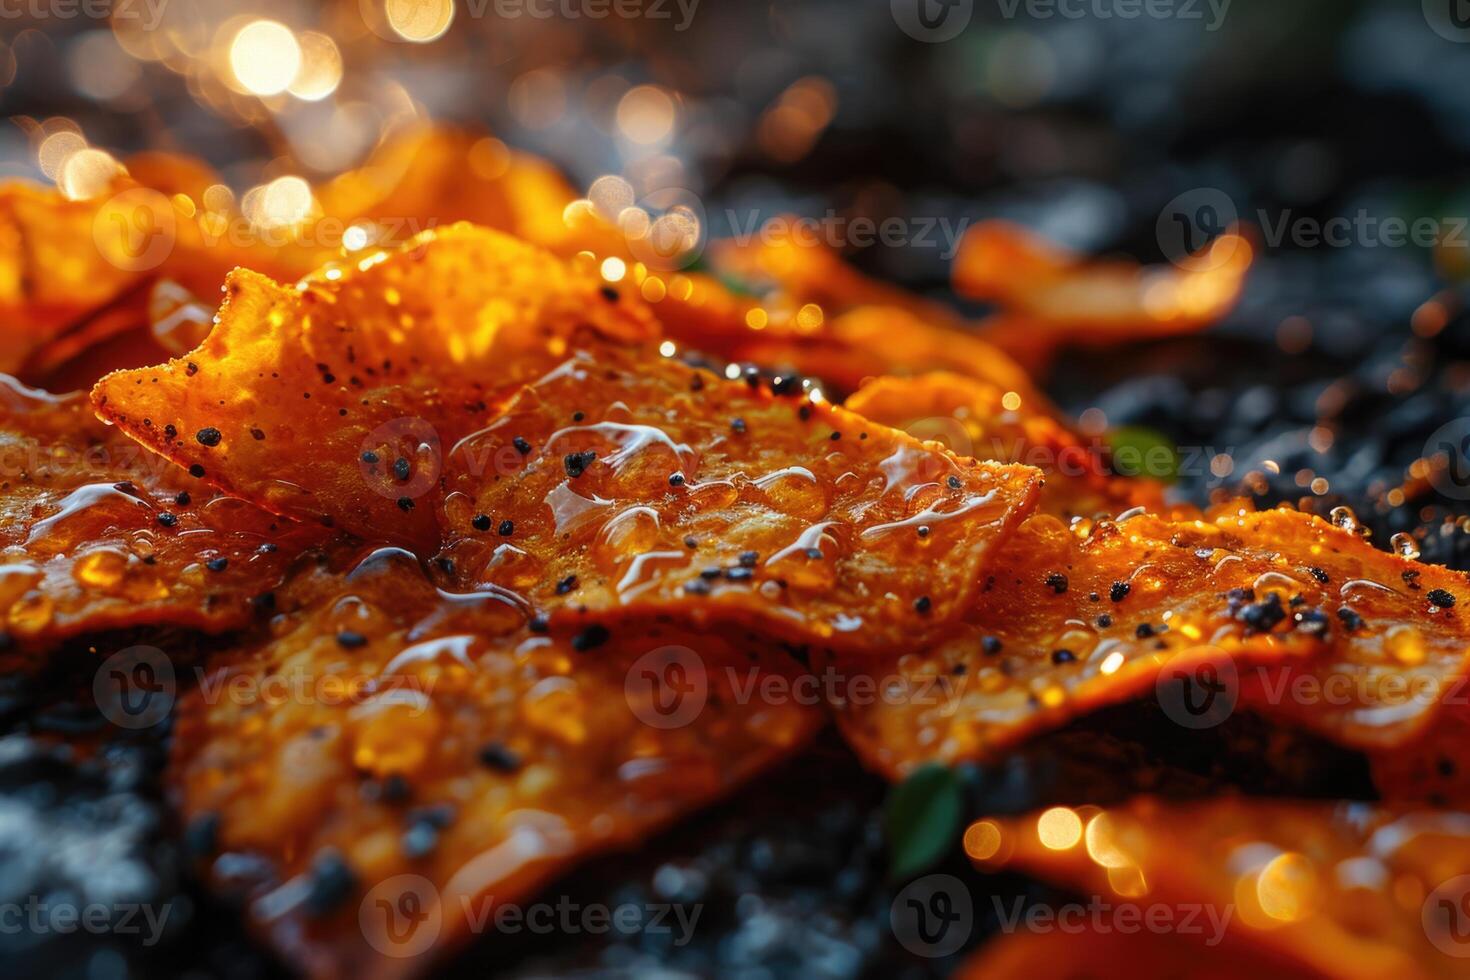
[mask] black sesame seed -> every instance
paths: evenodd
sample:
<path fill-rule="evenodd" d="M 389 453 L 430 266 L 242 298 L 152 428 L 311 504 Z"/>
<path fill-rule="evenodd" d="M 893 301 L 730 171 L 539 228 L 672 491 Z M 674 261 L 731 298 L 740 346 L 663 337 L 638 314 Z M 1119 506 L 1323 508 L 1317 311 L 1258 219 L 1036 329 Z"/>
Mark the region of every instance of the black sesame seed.
<path fill-rule="evenodd" d="M 531 444 L 524 438 L 520 436 L 516 436 L 512 441 L 513 447 L 523 456 L 531 454 L 532 449 Z"/>
<path fill-rule="evenodd" d="M 718 579 L 723 574 L 723 570 L 718 567 L 706 567 L 699 573 L 701 578 L 708 580 Z"/>
<path fill-rule="evenodd" d="M 400 457 L 393 463 L 393 472 L 396 479 L 400 481 L 407 481 L 411 475 L 411 466 L 409 462 L 406 458 Z"/>
<path fill-rule="evenodd" d="M 356 877 L 340 853 L 332 849 L 323 849 L 313 859 L 309 876 L 310 882 L 303 906 L 309 915 L 318 917 L 329 914 L 341 905 L 357 887 Z"/>
<path fill-rule="evenodd" d="M 697 548 L 698 544 L 697 539 L 692 536 L 687 536 L 684 540 L 685 547 L 692 550 Z"/>
<path fill-rule="evenodd" d="M 481 748 L 478 756 L 479 762 L 487 767 L 498 771 L 510 773 L 517 771 L 521 768 L 522 762 L 518 755 L 499 742 L 491 742 Z"/>
<path fill-rule="evenodd" d="M 981 641 L 982 650 L 986 655 L 991 656 L 995 655 L 1001 652 L 1003 645 L 999 638 L 992 636 L 986 636 Z"/>
<path fill-rule="evenodd" d="M 160 512 L 157 516 L 157 522 L 164 527 L 173 527 L 177 525 L 178 519 L 176 515 L 168 512 Z"/>
<path fill-rule="evenodd" d="M 701 578 L 697 578 L 689 581 L 684 584 L 683 588 L 686 593 L 697 595 L 707 595 L 711 593 L 712 588 L 709 582 Z"/>
<path fill-rule="evenodd" d="M 734 582 L 751 580 L 754 576 L 753 570 L 748 567 L 737 567 L 728 569 L 724 571 L 724 576 L 726 580 Z"/>
<path fill-rule="evenodd" d="M 546 633 L 549 627 L 549 622 L 546 616 L 540 614 L 532 616 L 528 623 L 528 629 L 534 633 Z"/>
<path fill-rule="evenodd" d="M 1112 602 L 1121 602 L 1131 591 L 1131 586 L 1129 583 L 1121 582 L 1115 582 L 1111 585 L 1109 595 Z"/>
<path fill-rule="evenodd" d="M 769 386 L 772 393 L 779 396 L 793 394 L 799 391 L 801 387 L 801 379 L 795 375 L 777 375 L 771 379 Z"/>
<path fill-rule="evenodd" d="M 580 477 L 591 463 L 597 459 L 596 451 L 588 451 L 571 453 L 564 456 L 564 468 L 569 477 L 574 479 Z"/>
<path fill-rule="evenodd" d="M 1059 665 L 1076 661 L 1076 655 L 1070 650 L 1064 648 L 1053 651 L 1051 658 L 1053 663 Z"/>
<path fill-rule="evenodd" d="M 687 480 L 682 473 L 677 472 L 672 474 L 671 474 L 668 481 L 670 485 L 676 487 L 683 486 Z"/>
<path fill-rule="evenodd" d="M 397 505 L 402 511 L 407 512 L 413 510 L 415 505 L 413 500 L 407 496 L 398 498 Z"/>
<path fill-rule="evenodd" d="M 921 538 L 926 538 L 930 533 L 930 528 L 926 525 L 920 525 L 916 531 L 917 535 Z"/>
<path fill-rule="evenodd" d="M 914 608 L 918 613 L 923 614 L 929 613 L 932 607 L 932 603 L 930 597 L 926 595 L 917 598 L 914 602 Z"/>
<path fill-rule="evenodd" d="M 221 572 L 228 568 L 229 560 L 227 557 L 218 557 L 207 561 L 206 566 L 210 571 L 217 572 Z"/>
<path fill-rule="evenodd" d="M 345 649 L 355 649 L 360 648 L 366 645 L 368 641 L 366 636 L 358 632 L 349 630 L 342 630 L 336 635 L 336 640 L 339 645 Z"/>
<path fill-rule="evenodd" d="M 1052 590 L 1056 594 L 1063 594 L 1067 592 L 1069 585 L 1069 581 L 1066 575 L 1059 572 L 1049 573 L 1043 583 Z"/>
<path fill-rule="evenodd" d="M 737 417 L 731 420 L 730 424 L 731 430 L 738 434 L 744 434 L 747 430 L 747 426 L 745 420 Z"/>
<path fill-rule="evenodd" d="M 196 817 L 188 823 L 184 835 L 184 843 L 186 851 L 193 858 L 203 858 L 213 854 L 217 850 L 220 821 L 219 813 L 207 812 Z"/>
<path fill-rule="evenodd" d="M 576 588 L 578 580 L 576 575 L 569 575 L 556 583 L 555 590 L 557 595 L 564 595 Z"/>
<path fill-rule="evenodd" d="M 511 536 L 514 532 L 515 526 L 513 520 L 505 519 L 500 522 L 497 529 L 499 535 L 504 536 Z"/>
<path fill-rule="evenodd" d="M 481 513 L 472 518 L 471 524 L 474 529 L 478 531 L 488 531 L 493 523 L 488 515 Z"/>
<path fill-rule="evenodd" d="M 958 476 L 952 475 L 947 478 L 947 483 L 950 488 L 956 490 L 961 489 L 963 485 Z"/>
<path fill-rule="evenodd" d="M 1107 614 L 1102 614 L 1096 618 L 1096 625 L 1100 628 L 1106 629 L 1113 625 L 1113 620 L 1111 616 Z"/>
<path fill-rule="evenodd" d="M 585 414 L 581 411 L 575 411 L 572 416 L 572 420 L 575 422 L 582 422 L 585 418 Z"/>
<path fill-rule="evenodd" d="M 824 556 L 820 548 L 814 547 L 805 549 L 804 553 L 808 559 L 815 560 L 822 560 Z"/>
<path fill-rule="evenodd" d="M 175 498 L 175 503 L 180 506 L 188 506 L 191 502 L 191 495 L 186 491 L 180 491 Z"/>
<path fill-rule="evenodd" d="M 191 464 L 188 471 L 190 475 L 196 478 L 201 478 L 205 476 L 205 468 L 200 464 Z"/>
<path fill-rule="evenodd" d="M 1354 610 L 1349 607 L 1344 606 L 1337 609 L 1337 615 L 1339 619 L 1351 633 L 1363 627 L 1366 623 L 1361 616 Z"/>
<path fill-rule="evenodd" d="M 1155 632 L 1154 627 L 1148 623 L 1142 623 L 1137 626 L 1135 632 L 1136 637 L 1140 639 L 1145 639 L 1153 636 Z"/>
<path fill-rule="evenodd" d="M 1427 593 L 1426 597 L 1431 604 L 1437 607 L 1444 608 L 1450 608 L 1454 606 L 1456 601 L 1454 595 L 1446 590 L 1437 588 Z"/>
<path fill-rule="evenodd" d="M 196 434 L 196 438 L 199 443 L 207 447 L 213 447 L 218 445 L 222 439 L 222 434 L 219 429 L 212 427 L 200 428 Z"/>
<path fill-rule="evenodd" d="M 361 455 L 362 462 L 369 464 L 375 464 L 379 462 L 379 458 L 376 453 L 369 451 L 364 451 Z"/>
<path fill-rule="evenodd" d="M 1319 567 L 1309 567 L 1308 571 L 1320 584 L 1327 584 L 1331 581 L 1327 572 Z"/>
<path fill-rule="evenodd" d="M 757 564 L 759 560 L 759 553 L 750 549 L 741 553 L 738 557 L 738 564 L 744 568 L 754 568 Z"/>
<path fill-rule="evenodd" d="M 600 624 L 594 624 L 586 628 L 572 638 L 571 645 L 574 651 L 583 652 L 593 649 L 605 643 L 610 637 L 610 632 L 606 627 Z"/>
<path fill-rule="evenodd" d="M 604 286 L 600 288 L 600 295 L 609 302 L 615 303 L 619 301 L 620 295 L 617 290 L 610 286 Z"/>
<path fill-rule="evenodd" d="M 828 438 L 832 441 L 839 441 L 843 437 L 839 431 L 833 431 Z"/>

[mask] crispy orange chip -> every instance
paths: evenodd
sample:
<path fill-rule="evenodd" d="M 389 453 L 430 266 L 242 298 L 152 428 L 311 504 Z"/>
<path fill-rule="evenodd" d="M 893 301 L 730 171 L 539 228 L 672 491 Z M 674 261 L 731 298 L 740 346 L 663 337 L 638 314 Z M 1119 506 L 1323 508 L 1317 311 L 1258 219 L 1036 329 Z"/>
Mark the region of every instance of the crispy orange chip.
<path fill-rule="evenodd" d="M 521 903 L 568 865 L 598 851 L 634 846 L 676 818 L 708 803 L 800 747 L 823 721 L 819 708 L 754 695 L 762 679 L 792 669 L 790 658 L 737 634 L 715 637 L 645 621 L 590 647 L 561 633 L 526 633 L 524 612 L 495 595 L 451 596 L 437 592 L 406 554 L 389 549 L 369 556 L 335 586 L 307 585 L 319 597 L 258 648 L 233 656 L 182 703 L 170 779 L 185 818 L 210 847 L 215 887 L 249 895 L 249 919 L 288 960 L 313 976 L 423 974 L 435 957 L 477 933 L 494 933 L 501 909 Z"/>
<path fill-rule="evenodd" d="M 216 495 L 211 488 L 146 452 L 118 431 L 95 420 L 85 395 L 51 396 L 0 375 L 0 537 L 6 552 L 0 578 L 1 630 L 23 648 L 43 648 L 76 635 L 126 627 L 174 625 L 215 632 L 238 628 L 256 620 L 262 598 L 278 584 L 291 560 L 322 533 L 269 515 L 244 501 Z"/>
<path fill-rule="evenodd" d="M 445 468 L 448 552 L 465 587 L 494 584 L 524 592 L 535 608 L 602 623 L 606 614 L 679 610 L 700 622 L 735 619 L 790 638 L 867 649 L 902 646 L 959 618 L 975 593 L 987 556 L 1032 507 L 1041 474 L 1030 467 L 961 461 L 938 447 L 799 394 L 781 395 L 722 379 L 670 359 L 606 349 L 578 354 L 517 396 L 488 427 L 455 445 Z"/>
<path fill-rule="evenodd" d="M 1220 723 L 1237 705 L 1316 730 L 1352 748 L 1406 741 L 1432 717 L 1438 701 L 1432 696 L 1403 699 L 1403 690 L 1439 692 L 1464 671 L 1470 640 L 1462 615 L 1434 605 L 1430 593 L 1441 588 L 1463 603 L 1470 594 L 1462 577 L 1375 550 L 1356 535 L 1301 512 L 1220 515 L 1215 521 L 1169 521 L 1147 515 L 1098 525 L 1080 538 L 1049 514 L 1032 517 L 1003 547 L 962 632 L 891 669 L 884 697 L 848 698 L 837 706 L 845 733 L 868 762 L 882 772 L 897 776 L 922 763 L 988 757 L 1029 735 L 1105 706 L 1152 694 L 1183 729 Z M 1417 642 L 1412 665 L 1389 653 L 1409 635 Z M 847 675 L 881 675 L 884 668 L 838 660 Z M 1424 584 L 1423 592 L 1402 588 L 1405 572 Z"/>
<path fill-rule="evenodd" d="M 1029 361 L 1057 342 L 1110 343 L 1122 340 L 1192 332 L 1218 321 L 1236 304 L 1254 255 L 1250 241 L 1236 231 L 1225 233 L 1174 266 L 1140 266 L 1130 261 L 1090 260 L 1067 251 L 1021 227 L 1004 221 L 989 221 L 974 226 L 965 233 L 953 270 L 955 289 L 962 294 L 1000 304 L 1006 312 L 981 336 Z"/>
<path fill-rule="evenodd" d="M 1134 906 L 1140 923 L 1167 923 L 1172 942 L 1185 941 L 1203 961 L 1217 945 L 1247 962 L 1276 965 L 1275 975 L 1372 980 L 1384 977 L 1443 978 L 1464 976 L 1466 898 L 1470 893 L 1470 818 L 1459 813 L 1364 804 L 1312 804 L 1236 799 L 1170 806 L 1144 797 L 1116 810 L 1057 808 L 1027 817 L 985 820 L 988 855 L 975 857 L 983 869 L 1016 869 L 1088 896 L 1107 907 L 1092 920 L 1122 932 L 1121 906 Z M 1146 928 L 1133 930 L 1150 943 L 1158 938 Z"/>
<path fill-rule="evenodd" d="M 845 402 L 847 408 L 873 420 L 901 429 L 919 437 L 944 442 L 956 455 L 1028 464 L 1040 468 L 1047 478 L 1038 509 L 1063 518 L 1113 516 L 1141 505 L 1156 513 L 1166 509 L 1162 485 L 1152 480 L 1114 477 L 1106 472 L 1100 455 L 1042 406 L 1029 402 L 1020 394 L 974 378 L 950 373 L 933 373 L 910 378 L 883 377 L 866 384 Z"/>
<path fill-rule="evenodd" d="M 292 288 L 243 269 L 231 275 L 215 328 L 196 351 L 158 367 L 119 372 L 102 379 L 92 393 L 99 412 L 149 447 L 210 481 L 278 513 L 330 522 L 370 539 L 388 539 L 431 551 L 439 542 L 433 507 L 415 504 L 437 479 L 439 445 L 485 424 L 491 400 L 560 360 L 569 339 L 584 334 L 643 341 L 656 329 L 641 305 L 534 247 L 485 229 L 460 225 L 420 236 L 400 250 L 368 256 L 352 268 L 332 266 Z"/>

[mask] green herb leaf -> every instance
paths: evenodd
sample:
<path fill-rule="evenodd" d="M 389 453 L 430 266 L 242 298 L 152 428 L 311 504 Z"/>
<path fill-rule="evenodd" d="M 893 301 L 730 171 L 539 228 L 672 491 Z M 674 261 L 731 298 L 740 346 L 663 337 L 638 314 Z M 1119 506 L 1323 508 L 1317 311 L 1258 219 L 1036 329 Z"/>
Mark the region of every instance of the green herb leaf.
<path fill-rule="evenodd" d="M 958 841 L 963 808 L 962 788 L 954 771 L 939 764 L 930 764 L 916 770 L 891 791 L 885 805 L 884 824 L 888 848 L 890 876 L 896 880 L 907 879 L 924 871 L 940 860 Z"/>
<path fill-rule="evenodd" d="M 1125 426 L 1110 431 L 1106 436 L 1111 451 L 1113 472 L 1122 477 L 1148 477 L 1167 483 L 1175 483 L 1179 474 L 1179 455 L 1175 444 L 1160 432 L 1142 426 Z"/>

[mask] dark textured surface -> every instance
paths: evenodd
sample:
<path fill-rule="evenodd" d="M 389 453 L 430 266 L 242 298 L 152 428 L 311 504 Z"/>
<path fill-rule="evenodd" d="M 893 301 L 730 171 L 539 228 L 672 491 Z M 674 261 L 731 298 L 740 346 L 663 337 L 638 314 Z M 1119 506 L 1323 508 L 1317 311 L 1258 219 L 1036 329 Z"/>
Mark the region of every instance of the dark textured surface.
<path fill-rule="evenodd" d="M 841 106 L 832 127 L 799 163 L 777 166 L 755 152 L 751 130 L 733 126 L 696 156 L 716 229 L 723 209 L 1016 218 L 1079 248 L 1161 259 L 1154 224 L 1165 202 L 1190 188 L 1221 187 L 1247 217 L 1325 217 L 1367 207 L 1381 214 L 1465 214 L 1470 45 L 1452 45 L 1426 30 L 1416 3 L 1237 1 L 1219 33 L 1168 20 L 1003 22 L 982 13 L 963 39 L 939 46 L 914 43 L 894 30 L 884 3 L 834 3 L 723 5 L 670 45 L 656 36 L 623 52 L 607 39 L 588 45 L 577 70 L 587 76 L 632 56 L 646 75 L 709 99 L 728 98 L 748 117 L 803 73 L 832 77 Z M 1145 425 L 1184 448 L 1229 452 L 1236 464 L 1228 481 L 1199 470 L 1183 474 L 1179 492 L 1200 502 L 1254 470 L 1262 504 L 1303 499 L 1320 512 L 1348 503 L 1381 547 L 1395 531 L 1413 531 L 1426 560 L 1470 569 L 1470 538 L 1453 523 L 1470 505 L 1430 494 L 1403 508 L 1383 503 L 1440 424 L 1470 414 L 1470 315 L 1456 308 L 1470 295 L 1450 294 L 1447 326 L 1427 339 L 1410 330 L 1416 308 L 1448 286 L 1424 249 L 1371 247 L 1359 241 L 1343 248 L 1267 247 L 1249 276 L 1245 301 L 1226 323 L 1202 336 L 1063 355 L 1046 386 L 1068 410 L 1102 409 L 1110 425 Z M 600 858 L 550 890 L 582 903 L 682 901 L 703 907 L 693 942 L 676 948 L 665 936 L 488 936 L 453 964 L 456 976 L 668 971 L 750 977 L 923 976 L 948 972 L 957 958 L 928 961 L 904 952 L 891 937 L 880 810 L 886 789 L 829 733 L 811 753 L 635 854 Z M 244 939 L 237 911 L 207 904 L 182 870 L 188 864 L 159 792 L 167 732 L 108 729 L 91 701 L 87 650 L 38 679 L 0 684 L 0 902 L 36 896 L 149 904 L 171 910 L 160 944 L 120 935 L 0 933 L 0 956 L 8 975 L 67 977 L 261 977 L 280 969 Z M 1111 710 L 965 777 L 972 812 L 1017 812 L 1049 802 L 1112 801 L 1135 789 L 1194 796 L 1236 787 L 1266 795 L 1370 796 L 1361 760 L 1238 717 L 1206 737 L 1187 738 L 1148 708 Z M 518 131 L 501 107 L 476 104 L 482 86 L 456 86 L 437 110 L 495 124 L 509 141 L 544 151 L 583 180 L 609 169 L 605 144 Z M 5 91 L 7 112 L 73 114 L 99 142 L 121 147 L 150 129 L 66 97 L 60 80 L 34 76 Z M 993 92 L 994 56 L 1025 41 L 1047 45 L 1054 85 L 1022 109 L 1000 103 Z M 260 152 L 251 135 L 201 120 L 193 102 L 164 95 L 152 106 L 185 144 L 230 161 Z M 938 251 L 873 248 L 850 257 L 867 271 L 946 299 L 945 264 Z M 974 945 L 996 927 L 988 896 L 1037 886 L 971 875 L 956 852 L 943 869 L 966 876 L 978 903 Z M 1277 336 L 1289 316 L 1311 323 L 1307 346 L 1287 354 Z M 519 61 L 472 64 L 473 71 L 510 76 L 548 55 L 528 50 Z M 1317 453 L 1306 440 L 1314 425 L 1332 429 L 1332 447 Z M 1295 482 L 1303 468 L 1331 484 L 1321 496 Z M 461 49 L 437 53 L 444 71 L 467 70 Z M 1405 367 L 1415 381 L 1390 394 L 1388 376 Z M 157 69 L 160 93 L 182 84 Z"/>

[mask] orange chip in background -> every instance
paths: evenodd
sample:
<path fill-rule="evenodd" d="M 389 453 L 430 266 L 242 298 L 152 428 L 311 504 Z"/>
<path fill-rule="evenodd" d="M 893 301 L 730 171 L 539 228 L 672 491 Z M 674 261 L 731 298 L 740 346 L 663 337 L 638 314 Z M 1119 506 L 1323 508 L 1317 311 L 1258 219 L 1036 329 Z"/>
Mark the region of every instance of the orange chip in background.
<path fill-rule="evenodd" d="M 311 521 L 325 520 L 368 539 L 401 542 L 431 553 L 439 542 L 434 507 L 416 503 L 437 481 L 441 448 L 485 423 L 493 400 L 558 362 L 573 337 L 591 335 L 632 342 L 653 337 L 657 328 L 636 297 L 621 296 L 590 273 L 572 268 L 543 251 L 487 229 L 461 224 L 420 236 L 399 250 L 371 255 L 352 267 L 331 266 L 292 288 L 243 269 L 231 275 L 215 327 L 198 349 L 165 365 L 115 373 L 100 380 L 92 394 L 99 413 L 154 450 L 221 487 L 279 513 Z"/>
<path fill-rule="evenodd" d="M 244 627 L 258 619 L 261 598 L 275 588 L 300 552 L 323 538 L 322 532 L 274 517 L 241 500 L 223 497 L 93 418 L 89 401 L 82 393 L 57 396 L 26 388 L 7 376 L 0 376 L 0 533 L 5 555 L 0 567 L 0 631 L 23 650 L 48 648 L 77 635 L 138 626 L 179 626 L 215 633 Z"/>
<path fill-rule="evenodd" d="M 1020 394 L 971 377 L 948 373 L 931 373 L 908 378 L 880 377 L 868 383 L 846 400 L 845 406 L 856 413 L 922 438 L 942 441 L 957 455 L 1032 465 L 1041 469 L 1047 478 L 1040 497 L 1039 510 L 1062 518 L 1114 516 L 1140 506 L 1156 514 L 1167 508 L 1162 483 L 1146 478 L 1122 478 L 1107 473 L 1100 456 L 1050 412 L 1047 406 L 1030 403 Z"/>
<path fill-rule="evenodd" d="M 1081 538 L 1051 515 L 1032 516 L 1002 547 L 962 631 L 926 651 L 877 665 L 832 658 L 854 692 L 853 677 L 878 678 L 882 696 L 846 699 L 836 705 L 843 731 L 870 767 L 896 778 L 924 763 L 988 758 L 1038 731 L 1053 729 L 1098 708 L 1152 695 L 1185 736 L 1188 729 L 1220 724 L 1233 710 L 1248 710 L 1300 725 L 1356 750 L 1407 742 L 1435 715 L 1437 698 L 1400 700 L 1397 691 L 1446 690 L 1464 671 L 1470 636 L 1461 615 L 1431 605 L 1427 590 L 1444 587 L 1463 601 L 1470 592 L 1461 576 L 1378 551 L 1357 535 L 1307 514 L 1281 510 L 1255 514 L 1227 513 L 1210 520 L 1173 522 L 1152 516 L 1100 522 Z M 1419 646 L 1412 666 L 1388 654 L 1413 629 Z M 1404 572 L 1417 573 L 1425 593 L 1366 585 L 1402 581 Z M 1318 679 L 1316 698 L 1302 697 L 1299 675 Z"/>
<path fill-rule="evenodd" d="M 185 822 L 210 844 L 212 884 L 228 895 L 247 895 L 249 922 L 289 961 L 311 976 L 420 974 L 473 933 L 493 933 L 502 907 L 530 902 L 550 879 L 592 853 L 635 846 L 677 818 L 720 797 L 802 746 L 824 721 L 818 706 L 757 695 L 762 679 L 797 669 L 786 654 L 736 632 L 717 637 L 651 621 L 626 624 L 594 647 L 559 633 L 527 633 L 524 611 L 491 596 L 442 595 L 420 574 L 417 562 L 392 549 L 371 555 L 343 578 L 316 570 L 306 606 L 278 626 L 274 638 L 227 658 L 181 703 L 169 780 Z"/>
<path fill-rule="evenodd" d="M 1053 926 L 1043 931 L 1032 931 L 1023 924 L 1016 930 L 990 940 L 962 963 L 953 975 L 958 980 L 1033 980 L 1040 976 L 1053 980 L 1108 980 L 1125 964 L 1129 980 L 1234 980 L 1247 975 L 1259 980 L 1300 980 L 1299 968 L 1228 936 L 1216 944 L 1213 927 L 1204 913 L 1179 913 L 1179 921 L 1188 916 L 1190 933 L 1203 932 L 1204 936 L 1182 936 L 1172 931 L 1150 931 L 1142 922 L 1094 923 L 1084 910 L 1062 929 Z M 1116 909 L 1120 900 L 1109 897 L 1108 904 Z"/>
<path fill-rule="evenodd" d="M 669 358 L 604 348 L 577 354 L 507 403 L 490 425 L 452 447 L 445 468 L 448 550 L 462 588 L 500 586 L 522 592 L 536 609 L 601 624 L 612 613 L 677 612 L 701 624 L 750 624 L 792 640 L 866 649 L 900 648 L 940 630 L 966 610 L 991 552 L 1033 507 L 1041 473 L 1031 467 L 961 461 L 944 450 L 802 394 L 798 384 L 786 395 L 723 379 Z"/>
<path fill-rule="evenodd" d="M 1105 908 L 1092 920 L 1120 929 L 1124 908 L 1138 916 L 1138 939 L 1153 941 L 1149 921 L 1162 933 L 1165 949 L 1184 941 L 1204 964 L 1211 957 L 1219 924 L 1224 923 L 1224 950 L 1249 962 L 1275 964 L 1274 975 L 1366 980 L 1391 976 L 1423 980 L 1464 976 L 1470 876 L 1470 817 L 1460 813 L 1355 803 L 1316 804 L 1233 798 L 1170 806 L 1145 796 L 1119 808 L 1057 808 L 1024 817 L 985 819 L 986 856 L 971 855 L 982 870 L 1017 870 L 1068 889 Z M 1004 942 L 992 955 L 1004 962 Z"/>
<path fill-rule="evenodd" d="M 1193 332 L 1220 320 L 1236 304 L 1255 253 L 1249 240 L 1237 231 L 1227 232 L 1175 265 L 1141 266 L 1128 260 L 1095 260 L 1076 255 L 1019 226 L 1005 221 L 988 221 L 972 226 L 965 234 L 953 268 L 954 289 L 962 295 L 998 303 L 1004 311 L 981 336 L 1034 367 L 1059 343 L 1100 344 Z"/>

